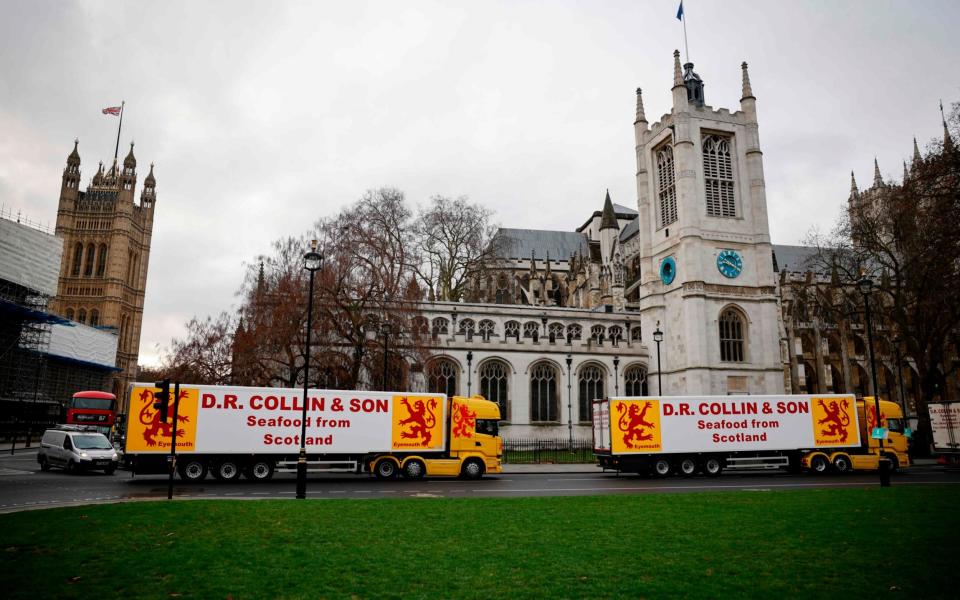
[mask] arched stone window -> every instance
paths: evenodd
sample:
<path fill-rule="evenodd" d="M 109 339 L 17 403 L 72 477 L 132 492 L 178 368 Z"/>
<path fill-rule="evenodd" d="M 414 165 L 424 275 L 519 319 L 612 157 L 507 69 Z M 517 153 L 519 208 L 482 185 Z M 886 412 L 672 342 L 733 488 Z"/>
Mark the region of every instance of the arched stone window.
<path fill-rule="evenodd" d="M 581 369 L 578 377 L 579 385 L 579 421 L 590 421 L 592 418 L 592 401 L 604 398 L 604 387 L 605 375 L 603 371 L 599 366 L 593 365 L 587 365 Z"/>
<path fill-rule="evenodd" d="M 67 310 L 66 308 L 65 314 L 66 318 L 72 320 L 74 319 L 75 312 L 72 308 L 68 308 Z"/>
<path fill-rule="evenodd" d="M 485 341 L 489 341 L 491 337 L 496 337 L 496 328 L 495 323 L 491 320 L 487 320 L 480 321 L 479 326 L 479 331 L 481 338 Z"/>
<path fill-rule="evenodd" d="M 89 324 L 92 326 L 99 326 L 100 322 L 99 311 L 95 309 L 90 311 Z"/>
<path fill-rule="evenodd" d="M 558 377 L 557 372 L 553 365 L 545 362 L 541 362 L 532 366 L 530 372 L 530 407 L 531 413 L 530 420 L 534 422 L 559 421 L 559 400 L 557 394 L 557 385 Z"/>
<path fill-rule="evenodd" d="M 447 319 L 442 317 L 438 317 L 432 320 L 433 335 L 444 334 L 444 335 L 448 334 L 448 329 L 449 323 Z"/>
<path fill-rule="evenodd" d="M 719 320 L 719 333 L 721 356 L 721 361 L 726 362 L 745 362 L 745 356 L 744 348 L 745 344 L 744 326 L 743 319 L 737 310 L 731 308 L 724 310 Z"/>
<path fill-rule="evenodd" d="M 88 277 L 92 276 L 94 267 L 95 255 L 95 245 L 91 242 L 87 247 L 86 256 L 84 264 L 84 276 Z"/>
<path fill-rule="evenodd" d="M 442 393 L 448 396 L 454 396 L 458 394 L 458 382 L 459 370 L 456 364 L 451 360 L 444 358 L 439 358 L 430 362 L 428 366 L 427 381 L 429 393 Z"/>
<path fill-rule="evenodd" d="M 555 341 L 564 339 L 564 325 L 561 323 L 552 323 L 548 326 L 549 338 L 551 343 L 555 342 Z"/>
<path fill-rule="evenodd" d="M 412 323 L 412 327 L 414 335 L 421 336 L 425 336 L 429 335 L 429 327 L 428 320 L 424 317 L 418 316 L 413 318 Z"/>
<path fill-rule="evenodd" d="M 106 262 L 107 256 L 107 244 L 100 244 L 97 260 L 96 277 L 103 277 L 105 273 Z"/>
<path fill-rule="evenodd" d="M 580 340 L 582 336 L 582 326 L 578 324 L 572 324 L 567 326 L 567 333 L 569 338 L 575 340 Z"/>
<path fill-rule="evenodd" d="M 676 221 L 678 217 L 677 204 L 677 198 L 675 186 L 674 160 L 672 146 L 668 143 L 656 151 L 655 155 L 657 172 L 658 216 L 658 228 L 662 228 Z"/>
<path fill-rule="evenodd" d="M 632 341 L 642 341 L 642 329 L 640 325 L 636 324 L 631 328 L 630 335 Z"/>
<path fill-rule="evenodd" d="M 472 319 L 466 318 L 461 320 L 459 328 L 459 332 L 464 335 L 467 340 L 471 340 L 473 336 L 476 326 L 475 321 Z"/>
<path fill-rule="evenodd" d="M 82 323 L 86 323 L 87 315 L 87 313 L 85 309 L 81 308 L 78 310 L 77 317 L 77 322 Z"/>
<path fill-rule="evenodd" d="M 73 262 L 72 271 L 72 276 L 77 277 L 81 274 L 81 268 L 83 252 L 83 246 L 81 243 L 77 243 L 74 248 Z"/>
<path fill-rule="evenodd" d="M 604 326 L 600 325 L 595 325 L 591 327 L 591 340 L 597 343 L 602 344 L 605 336 L 605 330 Z"/>
<path fill-rule="evenodd" d="M 611 341 L 613 346 L 618 346 L 620 342 L 623 338 L 623 331 L 621 327 L 616 325 L 612 326 L 608 329 L 608 335 Z"/>
<path fill-rule="evenodd" d="M 519 339 L 520 325 L 518 321 L 507 321 L 505 324 L 505 338 L 513 337 Z"/>
<path fill-rule="evenodd" d="M 540 324 L 534 321 L 529 321 L 524 323 L 523 330 L 523 334 L 524 338 L 529 338 L 538 339 L 540 330 Z"/>
<path fill-rule="evenodd" d="M 502 420 L 510 420 L 509 387 L 509 376 L 511 369 L 507 364 L 499 360 L 489 360 L 482 364 L 479 371 L 480 385 L 480 394 L 485 398 L 499 405 Z"/>
<path fill-rule="evenodd" d="M 717 217 L 736 217 L 736 208 L 732 162 L 731 157 L 730 141 L 728 137 L 712 134 L 702 136 L 702 153 L 705 183 L 706 208 L 708 216 Z"/>
<path fill-rule="evenodd" d="M 624 372 L 624 392 L 626 396 L 645 396 L 649 395 L 647 381 L 647 373 L 645 368 L 639 365 L 635 365 L 627 368 Z"/>

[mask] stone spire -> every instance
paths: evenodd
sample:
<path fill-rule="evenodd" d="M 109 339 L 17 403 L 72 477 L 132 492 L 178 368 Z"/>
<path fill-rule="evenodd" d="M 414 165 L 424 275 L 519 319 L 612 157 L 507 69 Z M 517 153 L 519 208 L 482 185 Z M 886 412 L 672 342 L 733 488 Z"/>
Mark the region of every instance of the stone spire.
<path fill-rule="evenodd" d="M 675 87 L 684 85 L 681 67 L 679 50 L 675 50 L 674 55 L 674 79 L 673 86 Z"/>
<path fill-rule="evenodd" d="M 548 280 L 551 276 L 551 271 L 549 253 L 549 252 L 546 253 L 545 276 Z"/>
<path fill-rule="evenodd" d="M 875 156 L 875 165 L 873 187 L 881 187 L 884 185 L 880 170 L 878 164 L 877 158 Z"/>
<path fill-rule="evenodd" d="M 636 106 L 636 122 L 640 123 L 641 122 L 646 123 L 647 121 L 645 115 L 642 97 L 642 93 L 641 88 L 638 87 L 636 90 L 637 101 Z"/>
<path fill-rule="evenodd" d="M 154 165 L 151 161 L 149 174 L 147 176 L 144 181 L 145 186 L 150 187 L 155 187 L 156 181 L 153 172 Z"/>
<path fill-rule="evenodd" d="M 78 145 L 79 141 L 75 137 L 75 145 L 73 150 L 68 157 L 67 164 L 72 166 L 76 165 L 76 166 L 80 165 L 80 157 L 78 151 Z"/>
<path fill-rule="evenodd" d="M 859 190 L 855 179 L 855 175 L 853 171 L 851 171 L 851 181 L 850 200 L 856 199 L 859 195 Z"/>
<path fill-rule="evenodd" d="M 619 229 L 617 219 L 608 190 L 607 190 L 601 219 L 600 230 L 611 228 L 614 229 Z"/>
<path fill-rule="evenodd" d="M 940 102 L 940 109 L 944 132 L 943 143 L 943 147 L 945 151 L 951 151 L 954 147 L 953 141 L 950 135 L 944 115 L 943 110 L 942 99 Z"/>
<path fill-rule="evenodd" d="M 904 159 L 903 164 L 903 179 L 904 183 L 908 178 L 909 174 L 906 161 Z"/>
<path fill-rule="evenodd" d="M 744 61 L 741 66 L 742 70 L 742 96 L 741 100 L 748 98 L 754 98 L 750 82 L 748 71 L 748 64 Z"/>
<path fill-rule="evenodd" d="M 130 144 L 130 150 L 124 160 L 123 164 L 125 168 L 132 169 L 136 167 L 136 161 L 133 150 L 134 148 L 134 144 L 132 141 Z"/>
<path fill-rule="evenodd" d="M 921 160 L 921 155 L 918 146 L 917 141 L 915 136 L 913 139 L 913 164 L 915 164 Z"/>

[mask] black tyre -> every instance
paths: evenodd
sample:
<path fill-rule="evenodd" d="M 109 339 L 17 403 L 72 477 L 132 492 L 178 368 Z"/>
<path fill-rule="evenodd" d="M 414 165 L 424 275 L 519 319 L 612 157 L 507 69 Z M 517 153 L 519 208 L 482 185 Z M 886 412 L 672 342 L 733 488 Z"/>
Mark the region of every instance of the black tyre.
<path fill-rule="evenodd" d="M 692 476 L 696 473 L 697 469 L 697 464 L 692 458 L 686 457 L 679 462 L 678 469 L 681 475 L 688 477 Z"/>
<path fill-rule="evenodd" d="M 51 467 L 46 457 L 42 457 L 40 461 L 40 469 L 45 472 L 50 470 Z"/>
<path fill-rule="evenodd" d="M 70 460 L 67 464 L 65 468 L 66 472 L 72 474 L 77 474 L 79 469 L 77 465 L 74 461 Z"/>
<path fill-rule="evenodd" d="M 264 459 L 254 459 L 248 466 L 244 473 L 247 479 L 257 482 L 267 481 L 271 479 L 274 473 L 275 467 L 273 461 Z"/>
<path fill-rule="evenodd" d="M 423 478 L 426 474 L 426 469 L 424 464 L 422 461 L 415 459 L 411 459 L 403 466 L 403 474 L 405 478 L 413 480 L 418 480 Z"/>
<path fill-rule="evenodd" d="M 178 466 L 178 471 L 181 479 L 187 481 L 201 481 L 207 476 L 207 466 L 203 461 L 195 459 L 181 460 Z"/>
<path fill-rule="evenodd" d="M 835 472 L 842 474 L 848 473 L 852 471 L 852 462 L 849 456 L 841 454 L 834 457 L 832 465 Z"/>
<path fill-rule="evenodd" d="M 715 477 L 720 475 L 723 469 L 723 462 L 718 458 L 711 457 L 704 460 L 703 465 L 703 469 L 704 474 L 710 477 Z"/>
<path fill-rule="evenodd" d="M 654 474 L 658 477 L 666 477 L 670 475 L 672 468 L 671 464 L 667 459 L 663 458 L 659 458 L 654 461 L 652 465 L 652 470 Z"/>
<path fill-rule="evenodd" d="M 466 461 L 462 467 L 461 476 L 466 479 L 476 480 L 481 478 L 485 471 L 485 465 L 478 459 L 473 458 Z"/>
<path fill-rule="evenodd" d="M 885 454 L 885 456 L 890 462 L 890 468 L 889 473 L 896 473 L 899 468 L 899 463 L 895 455 Z"/>
<path fill-rule="evenodd" d="M 213 469 L 213 476 L 220 481 L 227 482 L 236 481 L 242 473 L 239 464 L 235 460 L 229 459 L 217 463 Z"/>
<path fill-rule="evenodd" d="M 810 471 L 819 475 L 827 473 L 830 468 L 830 464 L 826 456 L 818 454 L 811 458 L 810 463 Z"/>
<path fill-rule="evenodd" d="M 374 474 L 379 479 L 391 479 L 397 476 L 399 470 L 397 463 L 392 459 L 388 458 L 384 458 L 376 462 L 374 468 Z"/>
<path fill-rule="evenodd" d="M 104 471 L 106 475 L 113 475 L 116 469 L 116 468 L 115 464 L 111 466 L 107 467 Z"/>

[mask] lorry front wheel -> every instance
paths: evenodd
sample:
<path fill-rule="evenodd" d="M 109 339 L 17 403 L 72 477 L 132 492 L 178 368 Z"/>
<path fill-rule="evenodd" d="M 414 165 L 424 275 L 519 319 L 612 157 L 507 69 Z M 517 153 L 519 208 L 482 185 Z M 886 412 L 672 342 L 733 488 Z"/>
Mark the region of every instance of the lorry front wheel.
<path fill-rule="evenodd" d="M 245 472 L 246 477 L 251 480 L 257 482 L 267 481 L 271 479 L 274 473 L 274 464 L 271 460 L 255 459 L 247 468 Z"/>
<path fill-rule="evenodd" d="M 462 478 L 474 480 L 479 479 L 483 476 L 485 469 L 483 463 L 477 459 L 469 459 L 464 464 L 461 473 Z"/>
<path fill-rule="evenodd" d="M 398 470 L 396 462 L 388 458 L 379 460 L 375 465 L 374 470 L 375 476 L 379 479 L 393 479 L 397 474 Z"/>
<path fill-rule="evenodd" d="M 723 464 L 719 458 L 708 458 L 704 461 L 703 470 L 706 475 L 712 477 L 719 476 L 723 469 Z"/>
<path fill-rule="evenodd" d="M 403 473 L 406 478 L 413 480 L 418 480 L 423 478 L 426 473 L 425 465 L 420 460 L 414 459 L 408 461 L 404 466 Z"/>
<path fill-rule="evenodd" d="M 193 459 L 188 459 L 181 462 L 178 466 L 178 471 L 182 480 L 187 481 L 200 481 L 204 479 L 207 473 L 207 468 L 205 463 L 199 460 Z"/>

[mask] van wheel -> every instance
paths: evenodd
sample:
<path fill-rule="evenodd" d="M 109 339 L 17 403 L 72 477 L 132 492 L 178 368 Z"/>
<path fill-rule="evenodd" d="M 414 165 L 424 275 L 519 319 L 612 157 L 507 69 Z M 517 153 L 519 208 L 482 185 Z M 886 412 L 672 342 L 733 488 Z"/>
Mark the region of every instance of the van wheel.
<path fill-rule="evenodd" d="M 256 459 L 248 466 L 245 472 L 245 476 L 250 480 L 258 482 L 267 481 L 271 479 L 274 473 L 274 464 L 271 460 Z"/>
<path fill-rule="evenodd" d="M 205 463 L 196 459 L 188 459 L 188 460 L 181 462 L 178 467 L 179 474 L 182 480 L 189 481 L 201 481 L 207 476 L 207 467 Z"/>
<path fill-rule="evenodd" d="M 46 457 L 43 457 L 40 461 L 40 469 L 45 472 L 50 470 L 50 465 Z"/>
<path fill-rule="evenodd" d="M 477 459 L 468 459 L 464 464 L 461 471 L 461 476 L 466 479 L 476 480 L 481 478 L 484 474 L 485 468 L 482 462 Z"/>
<path fill-rule="evenodd" d="M 671 471 L 671 467 L 670 462 L 666 459 L 661 458 L 656 460 L 653 464 L 653 470 L 654 474 L 658 477 L 665 477 L 669 475 Z"/>
<path fill-rule="evenodd" d="M 116 469 L 116 466 L 108 466 L 104 471 L 106 475 L 113 475 Z"/>
<path fill-rule="evenodd" d="M 715 477 L 720 475 L 723 469 L 723 464 L 719 458 L 707 458 L 703 464 L 703 472 L 710 477 Z"/>
<path fill-rule="evenodd" d="M 422 479 L 425 476 L 426 472 L 425 466 L 422 461 L 415 459 L 406 462 L 403 468 L 403 474 L 407 479 L 416 480 Z"/>
<path fill-rule="evenodd" d="M 697 469 L 696 462 L 691 458 L 685 458 L 680 461 L 679 466 L 679 470 L 681 474 L 685 477 L 689 477 L 695 474 Z"/>
<path fill-rule="evenodd" d="M 78 470 L 78 468 L 75 462 L 71 460 L 69 460 L 65 468 L 66 472 L 72 474 L 77 474 Z"/>
<path fill-rule="evenodd" d="M 842 474 L 848 473 L 852 470 L 852 466 L 850 458 L 845 455 L 840 454 L 836 456 L 833 461 L 833 468 L 837 473 Z"/>
<path fill-rule="evenodd" d="M 374 467 L 374 474 L 379 479 L 391 479 L 397 476 L 398 472 L 398 467 L 396 462 L 389 458 L 384 458 L 377 462 Z"/>
<path fill-rule="evenodd" d="M 241 471 L 237 462 L 229 459 L 221 462 L 216 465 L 213 472 L 215 478 L 221 481 L 226 482 L 234 481 L 239 478 Z"/>
<path fill-rule="evenodd" d="M 825 474 L 829 469 L 829 463 L 827 457 L 819 454 L 812 457 L 810 461 L 810 471 L 817 474 Z"/>

